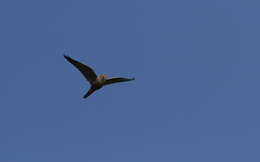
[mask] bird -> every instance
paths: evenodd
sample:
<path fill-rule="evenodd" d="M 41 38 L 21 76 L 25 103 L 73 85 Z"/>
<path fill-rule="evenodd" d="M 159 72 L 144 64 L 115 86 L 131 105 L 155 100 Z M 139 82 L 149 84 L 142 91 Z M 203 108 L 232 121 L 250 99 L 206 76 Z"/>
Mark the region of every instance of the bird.
<path fill-rule="evenodd" d="M 76 60 L 67 55 L 64 55 L 64 58 L 80 71 L 85 78 L 90 84 L 91 85 L 89 89 L 82 98 L 86 98 L 90 96 L 91 94 L 100 89 L 104 86 L 120 82 L 126 82 L 131 81 L 136 79 L 134 78 L 122 78 L 124 77 L 106 78 L 108 77 L 104 74 L 101 74 L 99 77 L 92 68 Z"/>

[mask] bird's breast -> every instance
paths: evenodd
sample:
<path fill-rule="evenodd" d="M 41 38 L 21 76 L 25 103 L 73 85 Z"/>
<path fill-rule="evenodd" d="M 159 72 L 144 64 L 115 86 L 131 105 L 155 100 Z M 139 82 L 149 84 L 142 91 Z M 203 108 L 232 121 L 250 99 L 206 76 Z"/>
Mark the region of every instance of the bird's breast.
<path fill-rule="evenodd" d="M 98 77 L 93 83 L 93 86 L 98 89 L 100 89 L 103 85 L 105 82 L 105 80 L 101 78 Z"/>

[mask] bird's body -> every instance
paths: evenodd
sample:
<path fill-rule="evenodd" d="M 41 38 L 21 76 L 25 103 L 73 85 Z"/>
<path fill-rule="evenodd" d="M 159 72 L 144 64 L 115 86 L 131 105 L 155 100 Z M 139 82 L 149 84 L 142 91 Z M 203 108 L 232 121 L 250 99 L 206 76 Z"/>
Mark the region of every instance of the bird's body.
<path fill-rule="evenodd" d="M 64 55 L 65 59 L 68 61 L 78 69 L 84 76 L 91 85 L 90 89 L 88 91 L 84 96 L 84 98 L 86 98 L 92 94 L 92 93 L 106 85 L 107 85 L 119 82 L 124 82 L 133 80 L 136 78 L 130 78 L 132 79 L 126 78 L 112 78 L 108 79 L 105 74 L 103 74 L 98 77 L 94 71 L 94 70 L 89 67 L 88 66 L 81 63 L 73 59 L 68 56 Z"/>
<path fill-rule="evenodd" d="M 106 81 L 106 75 L 103 74 L 98 77 L 96 79 L 93 84 L 99 85 L 103 85 Z"/>

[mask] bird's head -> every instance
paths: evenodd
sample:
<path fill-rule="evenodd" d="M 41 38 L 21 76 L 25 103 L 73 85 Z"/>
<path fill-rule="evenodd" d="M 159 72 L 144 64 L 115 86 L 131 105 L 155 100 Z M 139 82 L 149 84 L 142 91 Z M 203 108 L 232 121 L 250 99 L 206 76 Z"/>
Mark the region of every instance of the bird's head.
<path fill-rule="evenodd" d="M 102 79 L 106 79 L 108 77 L 104 74 L 102 74 L 101 77 Z"/>

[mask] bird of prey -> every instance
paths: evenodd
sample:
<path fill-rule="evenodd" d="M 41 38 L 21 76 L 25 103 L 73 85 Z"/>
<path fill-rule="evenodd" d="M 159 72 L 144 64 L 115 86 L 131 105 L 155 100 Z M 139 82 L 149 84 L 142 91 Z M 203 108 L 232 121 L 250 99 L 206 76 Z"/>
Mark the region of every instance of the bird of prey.
<path fill-rule="evenodd" d="M 136 78 L 121 78 L 123 77 L 116 78 L 112 78 L 108 79 L 105 74 L 103 74 L 98 77 L 97 75 L 92 68 L 77 61 L 66 55 L 64 55 L 64 58 L 78 69 L 83 75 L 90 84 L 91 86 L 87 93 L 82 97 L 85 98 L 86 98 L 92 94 L 92 93 L 106 85 L 112 84 L 114 83 L 130 81 L 134 80 Z"/>

